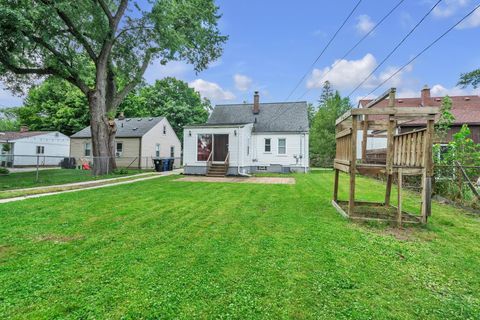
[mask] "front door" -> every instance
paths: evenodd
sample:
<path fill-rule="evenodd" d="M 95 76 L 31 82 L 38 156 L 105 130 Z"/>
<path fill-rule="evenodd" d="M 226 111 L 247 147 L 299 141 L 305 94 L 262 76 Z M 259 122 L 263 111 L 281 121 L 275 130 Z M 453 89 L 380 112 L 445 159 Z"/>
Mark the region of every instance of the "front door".
<path fill-rule="evenodd" d="M 214 143 L 213 152 L 214 152 L 213 157 L 213 161 L 224 162 L 227 156 L 228 152 L 228 142 L 229 138 L 228 134 L 214 134 L 214 140 L 213 138 Z"/>

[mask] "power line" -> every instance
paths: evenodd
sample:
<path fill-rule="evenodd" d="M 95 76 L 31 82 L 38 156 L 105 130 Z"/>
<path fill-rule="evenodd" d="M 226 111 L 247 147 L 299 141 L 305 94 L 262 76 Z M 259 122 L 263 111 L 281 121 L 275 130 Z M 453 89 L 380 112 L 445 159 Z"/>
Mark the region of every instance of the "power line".
<path fill-rule="evenodd" d="M 409 65 L 420 56 L 434 45 L 446 35 L 450 32 L 476 11 L 476 10 L 480 8 L 480 2 L 477 6 L 461 19 L 451 27 L 448 29 L 422 50 L 416 55 L 401 67 L 394 73 L 389 77 L 386 79 L 371 91 L 363 98 L 361 99 L 364 99 L 374 92 L 400 72 Z"/>
<path fill-rule="evenodd" d="M 337 64 L 348 56 L 354 50 L 371 34 L 397 9 L 405 0 L 401 0 L 374 26 L 368 33 L 367 33 L 353 46 L 339 59 L 335 61 L 335 62 L 332 66 L 322 77 L 319 81 L 321 81 L 335 68 Z M 311 89 L 312 88 L 308 89 L 300 96 L 296 99 L 298 100 L 304 97 Z"/>
<path fill-rule="evenodd" d="M 350 98 L 352 94 L 356 91 L 375 73 L 393 54 L 409 37 L 422 23 L 428 16 L 439 4 L 442 0 L 438 0 L 435 4 L 417 23 L 404 37 L 389 53 L 381 62 L 369 75 L 348 94 L 349 99 Z"/>
<path fill-rule="evenodd" d="M 359 0 L 340 26 L 333 35 L 328 42 L 324 47 L 320 53 L 316 58 L 305 74 L 302 76 L 293 89 L 289 94 L 285 100 L 286 101 L 290 100 L 289 99 L 304 80 L 309 73 L 310 71 L 315 65 L 330 45 L 344 26 L 349 19 L 353 14 L 362 1 L 363 0 Z"/>

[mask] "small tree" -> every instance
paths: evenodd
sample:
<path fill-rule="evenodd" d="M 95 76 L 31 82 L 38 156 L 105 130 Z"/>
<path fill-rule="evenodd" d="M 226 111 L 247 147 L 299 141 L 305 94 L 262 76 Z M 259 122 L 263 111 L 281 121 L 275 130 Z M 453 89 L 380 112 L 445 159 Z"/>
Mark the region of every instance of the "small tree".
<path fill-rule="evenodd" d="M 449 96 L 445 96 L 442 101 L 442 104 L 440 109 L 441 113 L 439 119 L 435 125 L 435 132 L 437 136 L 437 140 L 440 142 L 444 141 L 452 124 L 455 122 L 455 118 L 451 112 L 452 108 L 452 100 Z"/>
<path fill-rule="evenodd" d="M 25 85 L 32 85 L 41 78 L 52 75 L 64 79 L 80 89 L 87 99 L 89 107 L 95 174 L 104 174 L 115 168 L 114 145 L 116 127 L 113 119 L 118 107 L 141 80 L 148 66 L 157 59 L 162 65 L 173 60 L 182 60 L 192 64 L 197 72 L 206 68 L 210 62 L 218 58 L 223 51 L 222 47 L 227 38 L 220 34 L 217 25 L 219 17 L 213 0 L 161 0 L 144 2 L 142 9 L 135 1 L 121 0 L 84 0 L 80 1 L 62 0 L 4 0 L 0 5 L 0 78 L 13 91 L 21 90 Z"/>
<path fill-rule="evenodd" d="M 336 141 L 335 140 L 335 120 L 347 111 L 352 108 L 349 98 L 342 98 L 337 90 L 323 105 L 319 105 L 318 111 L 316 112 L 310 132 L 310 147 L 311 161 L 313 166 L 324 166 L 332 164 L 335 156 Z"/>
<path fill-rule="evenodd" d="M 475 89 L 476 88 L 480 85 L 480 69 L 476 69 L 476 70 L 466 73 L 461 74 L 458 84 L 464 88 L 468 86 L 468 85 L 472 85 Z"/>

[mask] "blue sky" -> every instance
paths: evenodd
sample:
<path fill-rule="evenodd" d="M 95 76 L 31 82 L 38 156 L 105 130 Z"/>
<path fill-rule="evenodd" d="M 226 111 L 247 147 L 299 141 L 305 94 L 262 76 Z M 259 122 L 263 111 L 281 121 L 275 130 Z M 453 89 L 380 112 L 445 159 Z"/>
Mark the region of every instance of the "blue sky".
<path fill-rule="evenodd" d="M 434 0 L 405 0 L 391 16 L 351 54 L 342 61 L 323 79 L 325 72 L 354 44 L 396 4 L 398 0 L 385 1 L 363 0 L 343 29 L 311 71 L 309 68 L 324 46 L 355 4 L 357 0 L 319 1 L 312 0 L 294 1 L 246 1 L 216 0 L 222 14 L 220 25 L 222 32 L 230 37 L 226 44 L 223 56 L 206 70 L 198 74 L 194 74 L 191 67 L 181 62 L 174 62 L 162 67 L 157 64 L 151 65 L 144 76 L 148 82 L 168 76 L 174 76 L 185 81 L 215 103 L 232 103 L 252 100 L 253 91 L 259 90 L 263 102 L 284 101 L 301 77 L 308 71 L 308 75 L 289 100 L 297 100 L 308 89 L 308 93 L 300 99 L 314 102 L 319 98 L 321 83 L 328 79 L 345 96 L 364 79 L 413 26 L 434 4 Z M 431 86 L 433 95 L 479 94 L 480 90 L 455 88 L 460 74 L 480 67 L 480 10 L 478 10 L 463 24 L 454 30 L 402 72 L 374 93 L 379 94 L 390 86 L 396 86 L 400 96 L 406 97 L 418 95 L 424 84 Z M 478 1 L 464 0 L 443 0 L 439 6 L 363 87 L 351 96 L 353 103 L 363 96 L 462 17 L 476 5 Z M 0 90 L 0 105 L 12 106 L 20 105 L 22 99 Z"/>

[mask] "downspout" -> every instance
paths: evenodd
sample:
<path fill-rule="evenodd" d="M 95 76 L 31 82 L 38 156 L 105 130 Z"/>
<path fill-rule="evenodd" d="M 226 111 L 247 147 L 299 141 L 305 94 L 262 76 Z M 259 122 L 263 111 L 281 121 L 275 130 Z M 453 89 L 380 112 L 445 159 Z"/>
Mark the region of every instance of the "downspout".
<path fill-rule="evenodd" d="M 240 171 L 240 127 L 241 129 L 240 125 L 238 128 L 238 132 L 237 139 L 238 139 L 237 144 L 237 175 L 245 177 L 249 177 L 251 176 L 245 173 L 241 172 Z"/>

